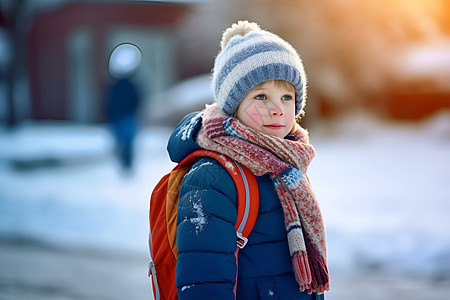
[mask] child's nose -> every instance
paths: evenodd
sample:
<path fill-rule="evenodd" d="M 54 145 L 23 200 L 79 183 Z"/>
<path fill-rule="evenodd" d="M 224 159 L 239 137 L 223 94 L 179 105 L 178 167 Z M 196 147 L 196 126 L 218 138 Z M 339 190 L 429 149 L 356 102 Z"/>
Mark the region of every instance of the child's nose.
<path fill-rule="evenodd" d="M 269 109 L 270 115 L 275 116 L 282 116 L 284 113 L 284 111 L 281 105 L 276 103 L 272 103 L 270 108 Z"/>

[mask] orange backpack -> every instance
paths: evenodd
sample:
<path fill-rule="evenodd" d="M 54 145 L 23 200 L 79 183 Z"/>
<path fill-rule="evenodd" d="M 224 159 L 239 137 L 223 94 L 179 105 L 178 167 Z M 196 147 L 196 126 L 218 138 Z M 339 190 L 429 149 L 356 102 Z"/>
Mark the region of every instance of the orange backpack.
<path fill-rule="evenodd" d="M 244 166 L 239 164 L 226 156 L 213 151 L 200 149 L 193 152 L 179 163 L 171 172 L 162 177 L 151 194 L 149 214 L 150 228 L 149 241 L 150 259 L 148 276 L 152 278 L 152 284 L 154 299 L 161 299 L 168 300 L 177 299 L 176 276 L 176 262 L 178 255 L 176 244 L 176 225 L 178 200 L 182 180 L 196 160 L 201 157 L 211 157 L 221 163 L 231 176 L 236 186 L 238 198 L 238 218 L 235 226 L 237 237 L 236 262 L 239 249 L 244 247 L 256 221 L 259 207 L 259 195 L 258 186 L 254 174 Z"/>

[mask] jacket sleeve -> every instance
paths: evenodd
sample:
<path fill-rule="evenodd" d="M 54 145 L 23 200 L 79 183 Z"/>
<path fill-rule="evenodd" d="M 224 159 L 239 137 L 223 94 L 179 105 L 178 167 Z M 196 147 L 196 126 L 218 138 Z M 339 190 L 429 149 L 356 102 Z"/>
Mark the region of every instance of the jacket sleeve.
<path fill-rule="evenodd" d="M 191 299 L 222 299 L 230 300 L 235 299 L 233 291 L 236 279 L 236 261 L 235 257 L 236 245 L 236 235 L 234 227 L 237 219 L 237 211 L 236 207 L 237 195 L 235 186 L 232 179 L 225 169 L 215 160 L 208 158 L 198 160 L 186 175 L 181 186 L 177 220 L 177 246 L 179 254 L 177 261 L 177 270 L 176 279 L 178 296 L 180 300 Z"/>

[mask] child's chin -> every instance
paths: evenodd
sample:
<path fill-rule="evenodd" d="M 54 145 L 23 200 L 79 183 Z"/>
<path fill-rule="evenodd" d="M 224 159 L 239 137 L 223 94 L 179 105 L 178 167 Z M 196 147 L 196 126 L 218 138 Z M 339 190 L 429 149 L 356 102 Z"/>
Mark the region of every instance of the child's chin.
<path fill-rule="evenodd" d="M 284 138 L 288 133 L 285 134 L 285 132 L 281 130 L 264 130 L 263 133 L 265 133 L 265 134 L 277 137 Z"/>

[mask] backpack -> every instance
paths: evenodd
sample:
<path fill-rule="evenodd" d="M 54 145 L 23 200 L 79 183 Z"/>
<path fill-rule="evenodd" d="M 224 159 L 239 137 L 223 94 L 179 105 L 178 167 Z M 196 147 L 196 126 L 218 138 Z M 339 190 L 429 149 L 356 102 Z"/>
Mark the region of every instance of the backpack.
<path fill-rule="evenodd" d="M 238 218 L 235 226 L 237 238 L 236 262 L 239 249 L 245 247 L 256 220 L 259 207 L 259 192 L 255 176 L 248 168 L 219 153 L 203 149 L 198 149 L 185 158 L 170 172 L 161 178 L 151 194 L 149 213 L 150 230 L 149 239 L 150 259 L 148 275 L 152 277 L 152 284 L 154 299 L 162 299 L 167 300 L 178 299 L 175 281 L 176 277 L 176 262 L 178 255 L 176 244 L 176 231 L 177 209 L 181 184 L 183 178 L 197 159 L 201 157 L 211 157 L 221 163 L 231 176 L 236 186 L 238 198 Z"/>

